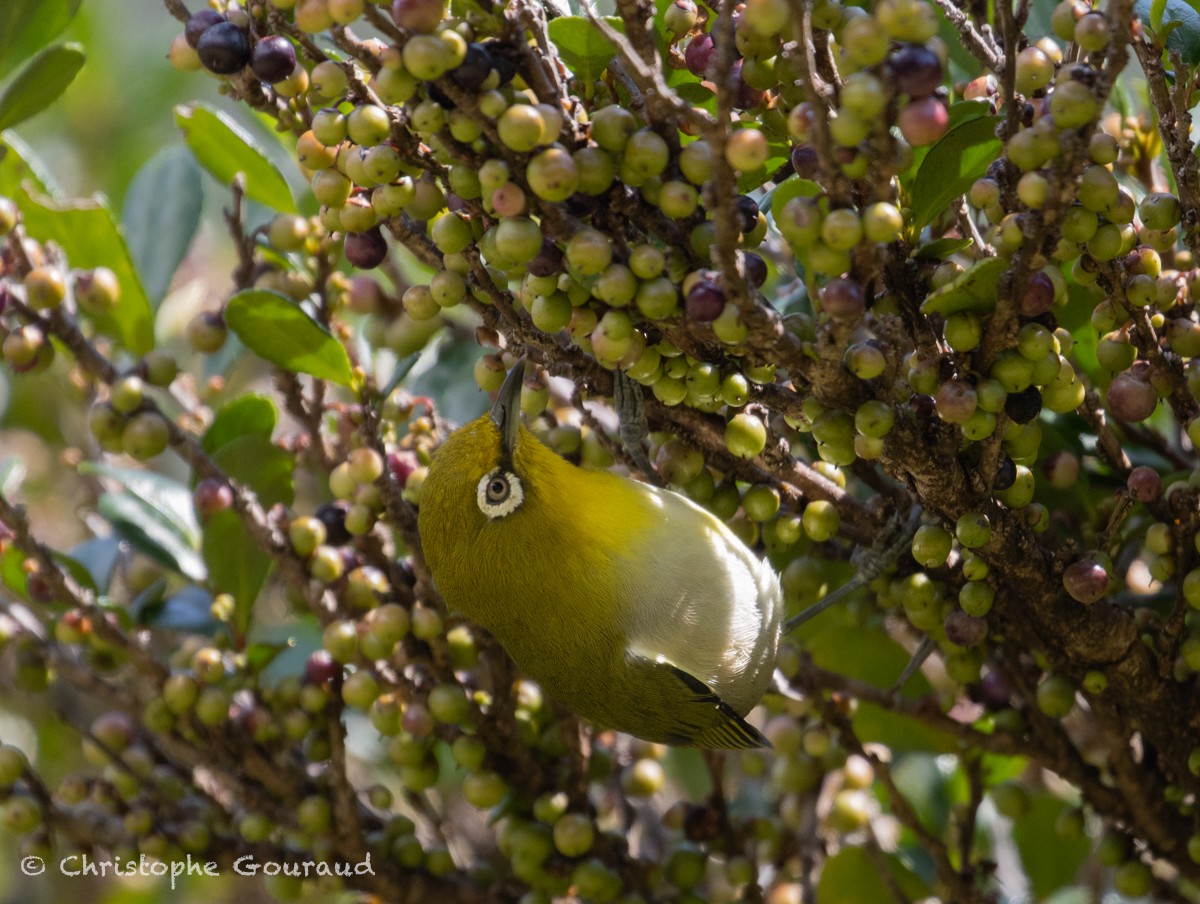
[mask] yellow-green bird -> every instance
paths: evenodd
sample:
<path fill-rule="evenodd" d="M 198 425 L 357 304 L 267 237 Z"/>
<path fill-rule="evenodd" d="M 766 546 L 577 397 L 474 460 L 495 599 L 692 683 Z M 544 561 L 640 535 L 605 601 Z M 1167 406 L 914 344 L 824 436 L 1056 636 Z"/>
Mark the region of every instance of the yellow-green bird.
<path fill-rule="evenodd" d="M 655 742 L 711 748 L 769 747 L 762 734 L 742 718 L 755 706 L 772 680 L 783 605 L 778 578 L 720 520 L 682 495 L 607 472 L 587 471 L 567 462 L 536 439 L 520 422 L 519 403 L 524 360 L 511 370 L 490 412 L 449 435 L 434 456 L 421 490 L 418 526 L 427 563 L 447 606 L 492 632 L 519 667 L 549 694 L 595 723 Z"/>

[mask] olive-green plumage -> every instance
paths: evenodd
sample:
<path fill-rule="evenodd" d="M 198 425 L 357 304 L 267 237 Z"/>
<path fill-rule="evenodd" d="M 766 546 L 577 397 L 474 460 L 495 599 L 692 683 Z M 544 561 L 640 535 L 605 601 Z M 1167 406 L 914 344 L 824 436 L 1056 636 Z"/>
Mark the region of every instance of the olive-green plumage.
<path fill-rule="evenodd" d="M 770 567 L 758 561 L 720 521 L 682 496 L 609 473 L 582 470 L 559 457 L 516 422 L 521 364 L 491 412 L 453 433 L 436 453 L 421 491 L 419 526 L 425 555 L 436 584 L 449 606 L 490 631 L 520 667 L 550 694 L 596 723 L 654 741 L 706 747 L 738 748 L 767 743 L 743 718 L 763 694 L 772 675 L 782 607 L 778 582 Z"/>

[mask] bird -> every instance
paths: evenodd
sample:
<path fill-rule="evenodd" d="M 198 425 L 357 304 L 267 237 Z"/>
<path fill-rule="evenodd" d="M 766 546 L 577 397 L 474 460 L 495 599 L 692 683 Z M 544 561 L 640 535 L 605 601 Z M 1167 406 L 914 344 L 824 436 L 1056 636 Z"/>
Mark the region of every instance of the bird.
<path fill-rule="evenodd" d="M 784 605 L 778 576 L 769 564 L 757 558 L 720 519 L 681 494 L 610 472 L 580 469 L 548 448 L 521 422 L 519 405 L 525 358 L 510 370 L 489 412 L 453 431 L 433 454 L 419 496 L 418 531 L 429 572 L 448 608 L 490 632 L 520 669 L 552 697 L 595 724 L 656 743 L 714 749 L 770 747 L 766 737 L 744 718 L 771 685 Z"/>

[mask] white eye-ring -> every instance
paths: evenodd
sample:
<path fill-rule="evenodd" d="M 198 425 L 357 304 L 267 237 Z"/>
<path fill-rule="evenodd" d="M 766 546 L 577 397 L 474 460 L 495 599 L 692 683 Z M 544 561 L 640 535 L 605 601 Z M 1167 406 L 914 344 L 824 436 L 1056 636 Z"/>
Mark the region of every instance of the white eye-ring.
<path fill-rule="evenodd" d="M 523 501 L 523 487 L 518 477 L 509 471 L 496 470 L 484 476 L 479 483 L 477 489 L 477 503 L 479 508 L 488 518 L 493 520 L 507 516 L 519 508 Z"/>

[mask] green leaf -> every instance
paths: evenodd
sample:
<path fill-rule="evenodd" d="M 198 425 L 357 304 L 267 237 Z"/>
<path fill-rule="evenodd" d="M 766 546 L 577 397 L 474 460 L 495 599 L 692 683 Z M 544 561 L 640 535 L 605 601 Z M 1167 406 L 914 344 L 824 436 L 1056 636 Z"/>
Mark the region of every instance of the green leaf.
<path fill-rule="evenodd" d="M 129 492 L 103 493 L 96 508 L 112 525 L 115 531 L 143 553 L 165 567 L 196 581 L 203 581 L 207 574 L 204 563 L 193 546 L 154 510 Z"/>
<path fill-rule="evenodd" d="M 167 293 L 173 275 L 186 254 L 200 221 L 203 192 L 199 168 L 192 153 L 179 145 L 163 149 L 140 168 L 127 190 L 122 216 L 123 227 L 129 249 L 149 298 L 157 305 Z"/>
<path fill-rule="evenodd" d="M 872 859 L 862 847 L 846 847 L 827 860 L 822 869 L 816 892 L 816 899 L 823 904 L 862 904 L 866 902 L 881 902 L 894 900 L 890 887 L 880 874 L 876 859 Z M 926 897 L 931 892 L 916 874 L 909 869 L 893 854 L 880 852 L 877 859 L 885 863 L 891 878 L 910 901 Z"/>
<path fill-rule="evenodd" d="M 916 812 L 921 823 L 938 836 L 942 836 L 948 826 L 952 808 L 967 799 L 967 788 L 964 774 L 958 766 L 958 758 L 953 756 L 938 756 L 922 753 L 910 753 L 899 757 L 893 768 L 893 777 L 898 788 Z"/>
<path fill-rule="evenodd" d="M 224 511 L 213 515 L 204 526 L 203 555 L 209 569 L 209 585 L 216 591 L 230 594 L 235 599 L 234 622 L 239 633 L 244 633 L 248 624 L 250 612 L 271 570 L 273 562 L 248 535 L 240 517 L 234 511 Z"/>
<path fill-rule="evenodd" d="M 294 457 L 291 453 L 272 443 L 270 439 L 259 434 L 247 434 L 231 440 L 213 453 L 213 459 L 231 478 L 253 490 L 263 505 L 268 507 L 277 503 L 291 504 L 294 493 L 293 473 L 294 467 Z"/>
<path fill-rule="evenodd" d="M 1046 792 L 1033 792 L 1030 810 L 1016 821 L 1012 833 L 1035 899 L 1042 900 L 1071 881 L 1076 875 L 1090 850 L 1091 842 L 1085 835 L 1076 838 L 1062 837 L 1054 828 L 1065 801 Z M 1048 844 L 1046 839 L 1054 839 L 1054 843 Z"/>
<path fill-rule="evenodd" d="M 932 147 L 921 164 L 914 183 L 912 195 L 912 225 L 915 230 L 923 229 L 939 213 L 947 208 L 953 200 L 968 190 L 973 182 L 984 174 L 990 164 L 998 156 L 1003 144 L 995 135 L 995 125 L 1001 118 L 988 116 L 967 121 L 947 131 Z"/>
<path fill-rule="evenodd" d="M 163 599 L 161 589 L 156 598 L 143 601 L 135 612 L 135 617 L 139 623 L 150 624 L 157 628 L 192 633 L 212 635 L 221 624 L 213 618 L 211 610 L 213 597 L 208 591 L 200 587 L 190 586 L 167 598 Z"/>
<path fill-rule="evenodd" d="M 939 313 L 947 316 L 964 311 L 985 312 L 990 311 L 995 307 L 999 281 L 1009 265 L 1004 259 L 992 257 L 981 259 L 973 264 L 949 283 L 929 294 L 921 306 L 922 313 Z"/>
<path fill-rule="evenodd" d="M 990 102 L 982 100 L 966 100 L 950 105 L 948 115 L 947 133 L 968 122 L 993 115 Z M 901 182 L 910 192 L 912 183 L 934 145 L 927 145 L 914 148 L 912 162 L 909 168 L 900 175 Z"/>
<path fill-rule="evenodd" d="M 106 593 L 120 552 L 120 539 L 113 536 L 105 536 L 86 541 L 75 546 L 68 553 L 71 560 L 77 563 L 85 569 L 93 586 L 102 593 Z"/>
<path fill-rule="evenodd" d="M 64 250 L 73 267 L 81 269 L 107 265 L 114 273 L 122 288 L 117 306 L 111 313 L 89 315 L 100 331 L 120 342 L 129 352 L 140 355 L 154 347 L 153 312 L 121 232 L 105 200 L 99 196 L 92 200 L 82 200 L 60 203 L 24 186 L 16 196 L 28 234 L 39 241 L 54 241 Z"/>
<path fill-rule="evenodd" d="M 563 62 L 581 81 L 588 83 L 599 77 L 607 65 L 616 55 L 616 48 L 587 17 L 568 16 L 552 19 L 548 25 L 549 36 Z M 611 16 L 601 17 L 618 32 L 624 33 L 624 25 L 621 19 Z"/>
<path fill-rule="evenodd" d="M 821 193 L 822 189 L 817 183 L 793 174 L 769 192 L 760 203 L 760 209 L 765 212 L 772 210 L 780 210 L 791 200 L 797 197 L 813 197 Z"/>
<path fill-rule="evenodd" d="M 5 0 L 0 6 L 0 78 L 10 72 L 22 61 L 39 49 L 46 46 L 66 27 L 81 5 L 82 0 Z"/>
<path fill-rule="evenodd" d="M 7 588 L 23 599 L 27 598 L 27 577 L 22 566 L 26 558 L 25 553 L 14 546 L 9 546 L 0 556 L 0 579 Z"/>
<path fill-rule="evenodd" d="M 944 260 L 952 255 L 969 247 L 974 243 L 972 238 L 943 238 L 923 245 L 915 252 L 914 256 L 920 259 L 933 260 Z"/>
<path fill-rule="evenodd" d="M 40 192 L 55 198 L 59 193 L 43 163 L 37 156 L 15 133 L 6 132 L 0 141 L 0 195 L 16 200 L 22 184 L 27 183 Z"/>
<path fill-rule="evenodd" d="M 154 513 L 156 517 L 182 538 L 185 543 L 194 548 L 198 546 L 200 534 L 194 511 L 191 491 L 182 483 L 154 472 L 135 468 L 118 468 L 99 462 L 83 461 L 78 468 L 80 474 L 102 476 L 114 481 Z"/>
<path fill-rule="evenodd" d="M 43 111 L 65 91 L 83 65 L 86 58 L 81 45 L 72 43 L 46 48 L 27 63 L 0 96 L 0 130 L 11 127 Z"/>
<path fill-rule="evenodd" d="M 1159 33 L 1158 37 L 1164 41 L 1167 50 L 1178 52 L 1187 65 L 1193 66 L 1200 62 L 1200 13 L 1190 4 L 1184 0 L 1166 0 L 1165 4 L 1159 0 L 1134 0 L 1133 11 L 1135 16 Z M 1162 8 L 1156 22 L 1155 7 L 1161 4 Z"/>
<path fill-rule="evenodd" d="M 295 213 L 296 207 L 290 188 L 280 172 L 244 130 L 225 114 L 200 104 L 176 106 L 175 115 L 177 124 L 183 132 L 185 141 L 201 165 L 222 184 L 229 185 L 238 173 L 244 174 L 246 196 L 278 211 Z"/>
<path fill-rule="evenodd" d="M 255 435 L 269 440 L 277 422 L 277 410 L 271 398 L 256 394 L 248 394 L 236 398 L 227 403 L 217 412 L 211 425 L 205 433 L 201 442 L 205 451 L 211 454 L 244 436 Z"/>
<path fill-rule="evenodd" d="M 225 312 L 226 323 L 245 345 L 261 357 L 288 371 L 308 374 L 346 386 L 352 383 L 351 365 L 345 348 L 323 327 L 314 321 L 292 301 L 279 293 L 263 290 L 246 290 L 236 294 L 229 300 Z"/>

